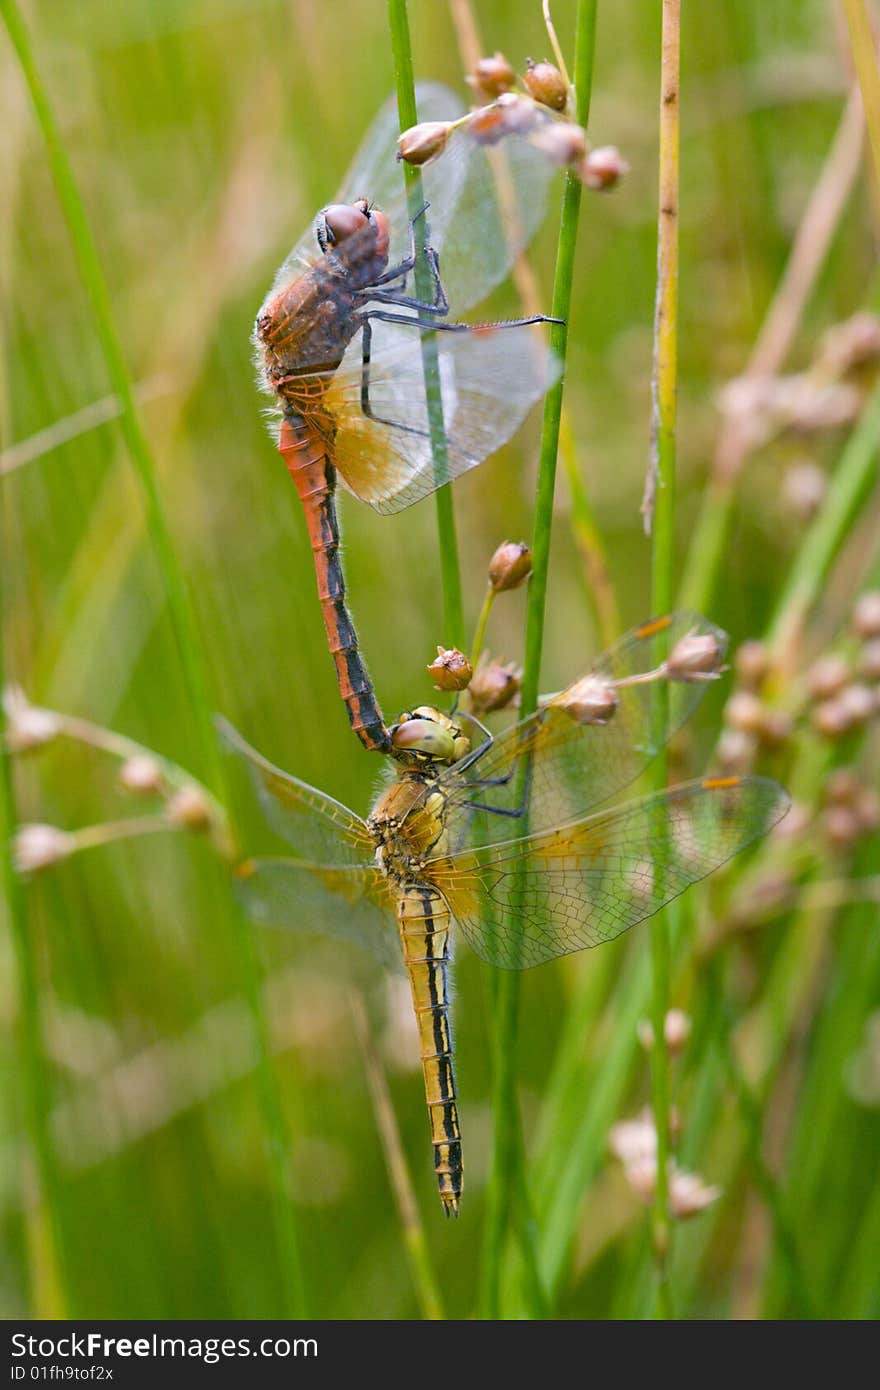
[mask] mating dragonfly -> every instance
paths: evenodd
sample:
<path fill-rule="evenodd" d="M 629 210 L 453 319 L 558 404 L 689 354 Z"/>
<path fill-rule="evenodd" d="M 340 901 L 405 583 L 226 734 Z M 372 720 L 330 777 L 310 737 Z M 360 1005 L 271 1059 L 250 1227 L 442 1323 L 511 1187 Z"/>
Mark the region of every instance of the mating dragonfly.
<path fill-rule="evenodd" d="M 446 1213 L 458 1213 L 462 1184 L 462 1159 L 450 1036 L 448 967 L 453 920 L 477 954 L 492 965 L 520 970 L 613 939 L 650 915 L 768 831 L 788 810 L 788 796 L 773 780 L 721 776 L 695 781 L 609 809 L 603 804 L 634 781 L 700 700 L 706 681 L 719 671 L 726 635 L 697 615 L 680 613 L 644 624 L 626 635 L 573 684 L 541 705 L 538 711 L 494 738 L 470 715 L 448 716 L 429 706 L 406 711 L 390 731 L 390 754 L 398 769 L 365 820 L 322 792 L 273 766 L 226 724 L 226 741 L 249 768 L 271 825 L 303 858 L 249 859 L 239 870 L 240 891 L 254 921 L 357 937 L 385 952 L 395 916 L 417 1021 L 438 1186 Z M 707 649 L 715 655 L 709 668 L 695 669 L 675 654 Z M 668 655 L 657 665 L 658 643 Z"/>
<path fill-rule="evenodd" d="M 478 326 L 456 320 L 506 277 L 515 256 L 539 225 L 553 167 L 527 139 L 511 135 L 500 154 L 508 200 L 501 196 L 487 150 L 464 132 L 437 165 L 423 170 L 425 205 L 418 217 L 431 216 L 425 244 L 417 251 L 416 223 L 409 217 L 402 165 L 396 160 L 397 110 L 391 102 L 381 111 L 333 204 L 326 206 L 286 259 L 257 317 L 254 341 L 262 383 L 281 410 L 279 446 L 304 506 L 328 642 L 352 727 L 367 748 L 390 752 L 391 741 L 359 651 L 355 627 L 346 605 L 335 500 L 336 480 L 381 513 L 398 512 L 469 470 L 505 444 L 546 389 L 552 376 L 549 355 L 528 329 L 544 316 Z M 463 111 L 453 92 L 429 83 L 418 90 L 422 120 L 455 120 Z M 419 270 L 419 256 L 431 287 L 431 299 L 420 299 L 407 284 Z M 427 389 L 422 345 L 431 342 L 436 352 L 434 384 Z"/>

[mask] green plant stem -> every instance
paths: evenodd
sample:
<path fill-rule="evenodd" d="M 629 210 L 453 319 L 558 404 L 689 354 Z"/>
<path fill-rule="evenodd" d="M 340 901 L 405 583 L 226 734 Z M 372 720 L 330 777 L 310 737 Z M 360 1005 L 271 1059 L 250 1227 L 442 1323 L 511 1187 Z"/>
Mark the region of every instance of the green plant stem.
<path fill-rule="evenodd" d="M 482 652 L 487 625 L 496 594 L 490 584 L 487 589 L 477 622 L 472 645 L 471 662 L 472 667 L 476 669 L 477 663 Z"/>
<path fill-rule="evenodd" d="M 435 499 L 439 542 L 444 616 L 444 645 L 464 649 L 465 637 L 462 591 L 453 501 L 448 476 L 448 465 L 436 334 L 422 334 L 422 353 L 430 435 L 436 481 L 440 483 L 435 492 Z M 406 0 L 389 0 L 388 10 L 400 126 L 402 132 L 417 123 L 418 118 Z M 428 230 L 427 218 L 418 215 L 424 204 L 420 170 L 404 163 L 409 214 L 414 223 L 416 260 L 413 272 L 417 297 L 427 302 L 433 298 L 433 283 L 425 252 Z"/>
<path fill-rule="evenodd" d="M 675 495 L 677 360 L 680 10 L 679 0 L 663 0 L 662 14 L 658 242 L 658 268 L 654 336 L 654 403 L 652 477 L 648 480 L 652 544 L 652 608 L 657 615 L 669 611 L 673 602 Z M 651 923 L 653 1046 L 651 1052 L 652 1103 L 657 1139 L 657 1174 L 651 1222 L 651 1240 L 655 1270 L 657 1315 L 662 1318 L 673 1317 L 669 1275 L 670 1220 L 669 1213 L 670 1082 L 668 1049 L 665 1040 L 665 1019 L 669 1005 L 671 960 L 669 912 L 659 912 Z M 668 712 L 668 689 L 662 682 L 657 689 L 657 746 L 665 749 L 651 767 L 651 782 L 659 790 L 666 786 L 668 769 L 664 738 Z M 655 873 L 662 876 L 665 865 L 656 864 Z"/>
<path fill-rule="evenodd" d="M 491 1319 L 500 1317 L 500 1292 L 504 1249 L 514 1203 L 524 1182 L 521 1158 L 523 1148 L 516 1093 L 517 1043 L 520 979 L 516 971 L 500 972 L 493 986 L 493 1104 L 494 1138 L 491 1181 L 489 1185 L 481 1287 L 481 1316 Z M 537 708 L 551 538 L 553 505 L 564 383 L 564 371 L 545 398 L 541 440 L 532 549 L 532 572 L 528 592 L 524 668 L 520 713 L 524 719 Z M 571 172 L 566 177 L 551 312 L 552 316 L 563 321 L 551 327 L 550 348 L 564 367 L 582 186 Z M 577 120 L 585 129 L 588 124 L 595 45 L 597 0 L 581 0 L 578 6 L 574 72 L 577 100 Z"/>
<path fill-rule="evenodd" d="M 50 1130 L 51 1091 L 44 1048 L 40 992 L 35 945 L 23 886 L 12 859 L 12 841 L 17 821 L 15 793 L 10 756 L 6 748 L 5 719 L 0 704 L 0 868 L 5 914 L 13 942 L 18 991 L 19 1080 L 30 1152 L 26 1157 L 22 1188 L 30 1267 L 30 1315 L 43 1319 L 70 1316 L 61 1215 L 63 1205 L 57 1163 Z M 5 687 L 4 631 L 0 623 L 0 693 Z M 4 485 L 0 479 L 0 524 L 5 535 Z"/>
<path fill-rule="evenodd" d="M 120 426 L 143 493 L 148 531 L 163 584 L 186 687 L 199 734 L 200 748 L 209 783 L 224 805 L 228 805 L 225 770 L 215 734 L 206 673 L 182 569 L 178 561 L 160 497 L 154 460 L 138 414 L 133 386 L 113 317 L 111 300 L 87 216 L 16 0 L 0 0 L 0 8 L 32 101 L 50 169 L 68 227 L 81 279 L 91 307 L 95 332 L 101 348 L 113 392 L 120 403 Z M 286 1294 L 285 1305 L 292 1316 L 304 1315 L 304 1291 L 293 1212 L 287 1188 L 288 1135 L 270 1058 L 267 1023 L 262 1002 L 261 975 L 249 926 L 229 895 L 239 972 L 254 1026 L 258 1053 L 257 1076 L 271 1165 L 275 1227 Z"/>

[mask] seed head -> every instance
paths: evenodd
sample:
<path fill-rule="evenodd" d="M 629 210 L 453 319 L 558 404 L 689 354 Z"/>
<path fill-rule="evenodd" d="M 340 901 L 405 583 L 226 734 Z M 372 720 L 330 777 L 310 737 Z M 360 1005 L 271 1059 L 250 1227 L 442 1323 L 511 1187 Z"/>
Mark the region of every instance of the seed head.
<path fill-rule="evenodd" d="M 162 791 L 164 779 L 161 766 L 157 760 L 147 755 L 128 758 L 120 768 L 119 777 L 120 783 L 125 789 L 139 794 L 152 795 Z"/>
<path fill-rule="evenodd" d="M 20 826 L 14 837 L 13 852 L 16 868 L 21 874 L 35 872 L 48 868 L 66 857 L 72 852 L 73 846 L 72 836 L 52 825 L 39 823 L 30 823 Z"/>
<path fill-rule="evenodd" d="M 711 633 L 702 634 L 694 632 L 683 637 L 674 645 L 666 663 L 666 672 L 669 679 L 687 682 L 695 682 L 713 680 L 720 676 L 722 668 L 723 652 L 717 638 Z"/>
<path fill-rule="evenodd" d="M 525 135 L 537 125 L 538 115 L 533 103 L 513 92 L 503 94 L 492 104 L 473 113 L 466 124 L 467 131 L 478 144 L 493 145 L 510 135 Z"/>
<path fill-rule="evenodd" d="M 757 639 L 741 643 L 736 652 L 734 662 L 736 673 L 741 683 L 749 690 L 758 690 L 768 673 L 770 658 L 766 645 Z"/>
<path fill-rule="evenodd" d="M 867 681 L 877 683 L 880 679 L 880 638 L 871 638 L 862 647 L 859 659 L 859 674 Z"/>
<path fill-rule="evenodd" d="M 852 728 L 851 721 L 845 709 L 838 698 L 834 698 L 822 701 L 814 706 L 812 713 L 811 720 L 814 729 L 823 737 L 832 741 L 842 737 Z"/>
<path fill-rule="evenodd" d="M 194 783 L 181 788 L 171 797 L 167 804 L 167 814 L 172 823 L 181 828 L 193 831 L 205 831 L 210 827 L 212 818 L 211 805 L 203 790 Z"/>
<path fill-rule="evenodd" d="M 613 189 L 628 172 L 630 167 L 615 146 L 604 146 L 591 149 L 581 162 L 578 172 L 581 182 L 590 190 L 603 192 Z"/>
<path fill-rule="evenodd" d="M 427 667 L 433 678 L 435 689 L 443 691 L 459 691 L 468 687 L 473 675 L 472 665 L 458 648 L 448 649 L 438 646 L 436 659 Z"/>
<path fill-rule="evenodd" d="M 669 1192 L 669 1200 L 670 1212 L 675 1219 L 684 1220 L 699 1214 L 720 1197 L 721 1187 L 706 1184 L 698 1174 L 674 1170 L 670 1173 Z"/>
<path fill-rule="evenodd" d="M 862 835 L 863 829 L 858 815 L 852 807 L 843 805 L 831 805 L 822 813 L 821 827 L 828 844 L 835 850 L 844 851 L 852 847 Z"/>
<path fill-rule="evenodd" d="M 469 694 L 472 712 L 477 716 L 504 708 L 511 702 L 519 691 L 522 671 L 515 664 L 492 660 L 485 653 L 479 660 L 469 686 Z"/>
<path fill-rule="evenodd" d="M 880 361 L 880 317 L 866 312 L 859 312 L 843 322 L 832 327 L 824 334 L 817 363 L 831 375 L 837 377 L 846 375 L 858 368 Z"/>
<path fill-rule="evenodd" d="M 435 121 L 421 123 L 411 127 L 402 133 L 398 140 L 398 158 L 413 166 L 423 166 L 439 156 L 445 149 L 454 126 L 452 122 Z"/>
<path fill-rule="evenodd" d="M 827 489 L 827 478 L 823 469 L 811 461 L 805 461 L 788 468 L 783 481 L 783 498 L 792 514 L 799 520 L 803 522 L 811 520 L 823 502 Z"/>
<path fill-rule="evenodd" d="M 569 122 L 559 122 L 544 125 L 535 132 L 531 138 L 530 143 L 541 151 L 551 163 L 560 166 L 578 165 L 584 158 L 586 153 L 586 134 L 580 125 Z"/>
<path fill-rule="evenodd" d="M 877 712 L 878 704 L 877 692 L 871 687 L 861 683 L 853 682 L 845 687 L 837 697 L 837 702 L 848 719 L 850 727 L 856 727 L 865 723 Z"/>
<path fill-rule="evenodd" d="M 511 89 L 516 81 L 516 74 L 512 66 L 501 52 L 496 51 L 493 56 L 480 58 L 472 73 L 466 79 L 469 85 L 476 94 L 491 101 Z"/>
<path fill-rule="evenodd" d="M 552 701 L 576 722 L 583 725 L 606 725 L 613 717 L 619 703 L 619 695 L 613 681 L 602 675 L 590 674 L 575 682 Z"/>
<path fill-rule="evenodd" d="M 854 606 L 852 617 L 853 630 L 858 637 L 864 640 L 880 637 L 880 590 L 870 590 L 862 594 Z"/>
<path fill-rule="evenodd" d="M 872 788 L 862 787 L 855 803 L 854 808 L 863 832 L 867 834 L 874 833 L 880 826 L 880 794 Z"/>
<path fill-rule="evenodd" d="M 818 659 L 808 671 L 806 679 L 808 693 L 815 700 L 828 700 L 839 692 L 850 678 L 850 669 L 848 663 L 839 655 L 829 654 Z"/>
<path fill-rule="evenodd" d="M 745 690 L 734 692 L 728 701 L 724 711 L 725 722 L 732 730 L 758 737 L 763 730 L 765 715 L 765 707 L 757 696 Z"/>
<path fill-rule="evenodd" d="M 525 542 L 516 543 L 506 540 L 497 549 L 490 560 L 488 575 L 490 587 L 497 593 L 519 587 L 531 573 L 532 567 L 531 551 Z"/>
<path fill-rule="evenodd" d="M 524 83 L 529 93 L 535 101 L 557 112 L 564 112 L 568 99 L 568 87 L 562 74 L 556 66 L 546 61 L 535 63 L 532 59 L 528 59 L 524 76 Z"/>
<path fill-rule="evenodd" d="M 721 765 L 725 771 L 733 773 L 745 773 L 751 768 L 757 751 L 757 741 L 754 736 L 740 729 L 729 727 L 722 731 L 718 745 L 718 755 Z"/>
<path fill-rule="evenodd" d="M 52 741 L 61 730 L 61 720 L 54 712 L 31 705 L 21 687 L 9 685 L 3 692 L 3 705 L 6 717 L 6 745 L 11 753 L 18 754 L 31 751 L 41 747 Z"/>
<path fill-rule="evenodd" d="M 664 1018 L 664 1036 L 668 1052 L 674 1056 L 680 1054 L 687 1042 L 691 1032 L 691 1020 L 685 1012 L 679 1009 L 670 1009 Z M 638 1034 L 639 1040 L 645 1050 L 650 1051 L 654 1044 L 654 1032 L 651 1020 L 642 1018 L 638 1026 Z"/>
<path fill-rule="evenodd" d="M 764 707 L 762 724 L 759 734 L 760 741 L 767 747 L 774 748 L 781 746 L 790 738 L 793 726 L 792 716 L 787 712 L 781 709 Z"/>
<path fill-rule="evenodd" d="M 825 784 L 825 798 L 828 803 L 842 805 L 851 805 L 855 803 L 863 790 L 863 785 L 855 769 L 851 767 L 838 767 L 831 772 Z"/>

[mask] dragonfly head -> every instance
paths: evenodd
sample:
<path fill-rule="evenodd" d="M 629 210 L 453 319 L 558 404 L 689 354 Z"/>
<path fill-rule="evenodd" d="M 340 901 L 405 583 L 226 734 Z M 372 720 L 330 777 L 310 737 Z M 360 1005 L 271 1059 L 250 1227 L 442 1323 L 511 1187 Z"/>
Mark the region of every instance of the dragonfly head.
<path fill-rule="evenodd" d="M 380 257 L 387 257 L 390 236 L 387 217 L 369 204 L 368 199 L 360 198 L 349 204 L 333 204 L 322 209 L 317 216 L 315 223 L 315 234 L 322 253 L 330 254 L 343 242 L 368 227 L 374 230 L 374 253 Z"/>
<path fill-rule="evenodd" d="M 454 721 L 433 707 L 423 706 L 402 714 L 391 730 L 392 756 L 406 767 L 424 767 L 450 765 L 456 762 L 470 750 L 470 741 Z"/>

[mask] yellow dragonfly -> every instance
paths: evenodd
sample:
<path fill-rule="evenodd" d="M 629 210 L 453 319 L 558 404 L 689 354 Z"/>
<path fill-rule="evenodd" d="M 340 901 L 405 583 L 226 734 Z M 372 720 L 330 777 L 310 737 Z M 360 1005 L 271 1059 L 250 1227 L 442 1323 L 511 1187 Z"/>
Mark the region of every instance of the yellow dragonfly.
<path fill-rule="evenodd" d="M 272 765 L 224 722 L 226 744 L 246 763 L 271 825 L 303 857 L 250 859 L 239 867 L 238 882 L 248 912 L 256 922 L 359 937 L 383 950 L 393 939 L 393 917 L 416 1013 L 438 1189 L 446 1214 L 458 1213 L 462 1188 L 462 1159 L 449 1019 L 449 964 L 453 921 L 480 958 L 501 968 L 524 969 L 612 939 L 648 917 L 766 833 L 788 811 L 788 796 L 777 783 L 761 777 L 708 777 L 609 808 L 606 803 L 635 779 L 690 714 L 721 665 L 726 635 L 697 614 L 677 613 L 641 625 L 627 634 L 571 686 L 542 703 L 538 711 L 494 738 L 474 717 L 421 706 L 403 713 L 390 732 L 394 775 L 365 820 L 321 791 Z M 658 664 L 658 641 L 667 655 Z"/>

